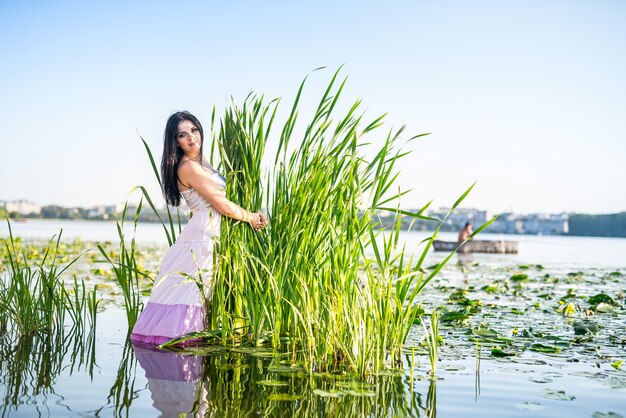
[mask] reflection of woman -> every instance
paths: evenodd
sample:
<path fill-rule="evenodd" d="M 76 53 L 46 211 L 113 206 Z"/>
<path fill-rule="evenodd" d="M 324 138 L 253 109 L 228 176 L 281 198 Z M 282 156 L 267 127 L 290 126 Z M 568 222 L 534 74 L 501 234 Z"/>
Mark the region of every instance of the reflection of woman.
<path fill-rule="evenodd" d="M 193 416 L 205 416 L 208 407 L 206 393 L 200 393 L 203 391 L 202 378 L 204 370 L 203 357 L 157 350 L 150 346 L 134 345 L 135 354 L 141 366 L 145 372 L 154 407 L 160 411 L 163 417 L 178 417 L 182 414 L 193 412 Z"/>
<path fill-rule="evenodd" d="M 164 146 L 161 166 L 162 190 L 168 204 L 178 206 L 183 196 L 193 215 L 175 243 L 165 254 L 159 274 L 156 278 L 148 304 L 138 318 L 131 334 L 131 341 L 152 344 L 160 344 L 173 338 L 204 329 L 204 300 L 211 297 L 211 269 L 213 262 L 214 240 L 219 239 L 221 215 L 249 223 L 256 231 L 266 226 L 268 221 L 262 213 L 251 213 L 225 198 L 225 178 L 203 159 L 203 131 L 200 122 L 188 112 L 176 112 L 167 121 L 164 137 Z"/>

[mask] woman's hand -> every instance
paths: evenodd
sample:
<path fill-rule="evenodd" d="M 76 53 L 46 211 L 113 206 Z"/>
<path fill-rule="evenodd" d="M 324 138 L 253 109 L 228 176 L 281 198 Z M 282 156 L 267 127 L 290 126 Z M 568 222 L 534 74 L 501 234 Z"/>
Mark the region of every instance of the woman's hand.
<path fill-rule="evenodd" d="M 269 222 L 265 216 L 262 212 L 259 212 L 255 213 L 249 213 L 249 217 L 248 222 L 253 229 L 258 231 L 259 230 L 263 228 L 269 224 Z"/>

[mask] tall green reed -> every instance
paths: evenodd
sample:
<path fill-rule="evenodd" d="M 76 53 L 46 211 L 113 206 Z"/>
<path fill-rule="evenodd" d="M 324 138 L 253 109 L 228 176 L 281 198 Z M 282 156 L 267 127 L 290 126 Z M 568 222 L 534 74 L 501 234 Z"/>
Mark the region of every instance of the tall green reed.
<path fill-rule="evenodd" d="M 394 191 L 397 177 L 396 163 L 409 153 L 402 146 L 426 134 L 413 136 L 400 145 L 404 129 L 391 130 L 371 140 L 372 156 L 368 159 L 363 151 L 369 145 L 365 140 L 381 130 L 384 115 L 365 123 L 358 100 L 335 122 L 335 114 L 346 80 L 338 81 L 339 70 L 331 79 L 301 137 L 295 138 L 305 80 L 300 86 L 290 112 L 277 137 L 278 142 L 271 169 L 263 170 L 262 163 L 280 101 L 267 102 L 251 93 L 239 107 L 233 100 L 216 126 L 214 109 L 211 122 L 213 142 L 212 158 L 218 157 L 227 179 L 227 197 L 253 212 L 265 207 L 271 220 L 270 228 L 255 232 L 245 224 L 228 219 L 223 222 L 215 269 L 209 324 L 212 331 L 187 336 L 219 338 L 223 344 L 246 342 L 256 345 L 269 344 L 276 348 L 285 347 L 291 351 L 291 363 L 302 363 L 309 372 L 317 371 L 350 370 L 362 376 L 400 365 L 402 351 L 417 311 L 414 306 L 420 293 L 452 257 L 453 252 L 431 272 L 424 271 L 423 262 L 445 219 L 435 219 L 424 215 L 430 202 L 415 213 L 398 209 L 405 191 Z M 418 258 L 405 255 L 405 249 L 399 247 L 401 218 L 408 217 L 439 223 L 435 231 L 426 241 Z M 389 211 L 397 215 L 394 227 L 387 231 L 379 229 L 379 211 Z M 162 222 L 170 243 L 175 226 L 170 215 L 169 226 Z M 459 205 L 472 189 L 472 184 L 455 203 L 446 217 Z M 144 141 L 155 175 L 159 177 L 150 149 Z"/>
<path fill-rule="evenodd" d="M 18 339 L 4 338 L 0 339 L 0 388 L 3 416 L 10 416 L 11 409 L 17 411 L 33 401 L 35 397 L 44 399 L 59 396 L 55 392 L 57 379 L 63 374 L 72 375 L 82 369 L 93 379 L 95 363 L 95 340 L 93 332 L 87 333 L 87 339 L 81 332 L 67 332 L 63 333 L 40 333 L 33 335 L 22 336 Z"/>
<path fill-rule="evenodd" d="M 427 327 L 426 323 L 422 322 L 424 329 L 425 338 L 427 343 L 428 348 L 429 360 L 431 367 L 430 373 L 431 377 L 436 377 L 436 370 L 438 353 L 439 341 L 439 313 L 436 309 L 431 313 L 430 323 Z"/>
<path fill-rule="evenodd" d="M 4 241 L 7 270 L 0 279 L 0 292 L 3 296 L 0 302 L 0 323 L 5 332 L 22 336 L 40 333 L 62 333 L 67 319 L 74 331 L 83 332 L 89 326 L 95 329 L 97 301 L 95 290 L 87 290 L 83 280 L 79 281 L 74 275 L 72 287 L 68 290 L 61 275 L 76 262 L 82 254 L 77 256 L 61 268 L 62 259 L 58 257 L 62 232 L 50 240 L 38 261 L 27 253 L 27 249 L 20 246 L 18 239 L 14 238 L 10 223 L 7 219 L 9 235 Z M 87 318 L 89 323 L 84 322 Z"/>
<path fill-rule="evenodd" d="M 276 348 L 287 341 L 294 353 L 294 361 L 302 362 L 310 372 L 349 368 L 363 376 L 399 363 L 415 310 L 412 306 L 421 291 L 443 267 L 452 254 L 431 273 L 424 273 L 422 263 L 438 231 L 428 240 L 419 259 L 415 261 L 398 247 L 401 216 L 434 220 L 423 215 L 429 204 L 416 213 L 399 210 L 399 200 L 406 192 L 393 192 L 398 173 L 395 169 L 396 162 L 408 153 L 399 144 L 404 128 L 392 130 L 372 141 L 373 157 L 368 160 L 363 153 L 365 135 L 370 136 L 384 123 L 382 116 L 366 124 L 358 112 L 360 101 L 355 102 L 346 114 L 334 122 L 334 112 L 345 84 L 335 72 L 299 142 L 292 145 L 304 83 L 300 86 L 289 115 L 280 133 L 273 169 L 263 178 L 261 164 L 279 101 L 264 103 L 263 99 L 250 94 L 241 106 L 232 103 L 220 121 L 217 148 L 228 183 L 227 196 L 247 208 L 258 211 L 265 203 L 272 225 L 259 233 L 231 219 L 223 222 L 214 291 L 211 324 L 228 334 L 237 320 L 245 319 L 250 339 L 257 344 L 269 342 Z M 397 215 L 395 227 L 386 233 L 378 229 L 377 215 L 383 209 Z M 455 204 L 454 209 L 470 191 L 471 186 Z"/>
<path fill-rule="evenodd" d="M 143 196 L 139 201 L 134 218 L 131 241 L 127 243 L 125 237 L 124 226 L 128 202 L 125 205 L 121 215 L 121 219 L 116 221 L 116 225 L 119 239 L 119 250 L 116 255 L 107 253 L 106 249 L 101 245 L 97 243 L 97 247 L 106 260 L 111 264 L 116 280 L 123 294 L 128 327 L 128 333 L 130 333 L 136 321 L 139 314 L 143 308 L 140 291 L 140 279 L 148 275 L 138 267 L 136 253 L 136 244 L 135 240 L 136 230 L 142 208 Z"/>

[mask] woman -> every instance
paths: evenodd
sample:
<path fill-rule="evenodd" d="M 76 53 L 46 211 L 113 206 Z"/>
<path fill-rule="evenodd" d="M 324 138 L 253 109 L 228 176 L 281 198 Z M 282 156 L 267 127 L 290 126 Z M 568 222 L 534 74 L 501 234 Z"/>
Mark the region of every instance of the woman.
<path fill-rule="evenodd" d="M 179 206 L 182 194 L 193 215 L 175 243 L 165 254 L 159 274 L 155 280 L 148 304 L 138 318 L 131 334 L 131 341 L 152 344 L 159 344 L 182 335 L 204 329 L 205 298 L 211 298 L 211 283 L 214 243 L 219 238 L 221 214 L 249 224 L 253 229 L 258 230 L 266 226 L 268 222 L 262 212 L 252 213 L 242 208 L 225 197 L 225 178 L 203 158 L 203 131 L 200 122 L 191 113 L 182 111 L 174 113 L 167 121 L 164 136 L 164 146 L 161 164 L 162 190 L 168 205 Z"/>

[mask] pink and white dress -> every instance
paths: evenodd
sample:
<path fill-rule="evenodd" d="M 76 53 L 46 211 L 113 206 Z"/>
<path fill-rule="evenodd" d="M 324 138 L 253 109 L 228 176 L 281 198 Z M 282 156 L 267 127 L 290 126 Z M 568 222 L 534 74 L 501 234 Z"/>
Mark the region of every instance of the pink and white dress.
<path fill-rule="evenodd" d="M 148 304 L 139 316 L 130 336 L 131 342 L 157 345 L 169 340 L 193 332 L 205 330 L 205 298 L 210 298 L 212 290 L 212 270 L 214 259 L 214 244 L 219 238 L 220 232 L 221 214 L 215 209 L 194 189 L 187 189 L 181 193 L 193 215 L 177 239 L 164 256 L 159 274 L 155 280 Z M 217 170 L 204 167 L 221 192 L 225 195 L 225 179 Z M 200 291 L 203 286 L 204 294 Z"/>

